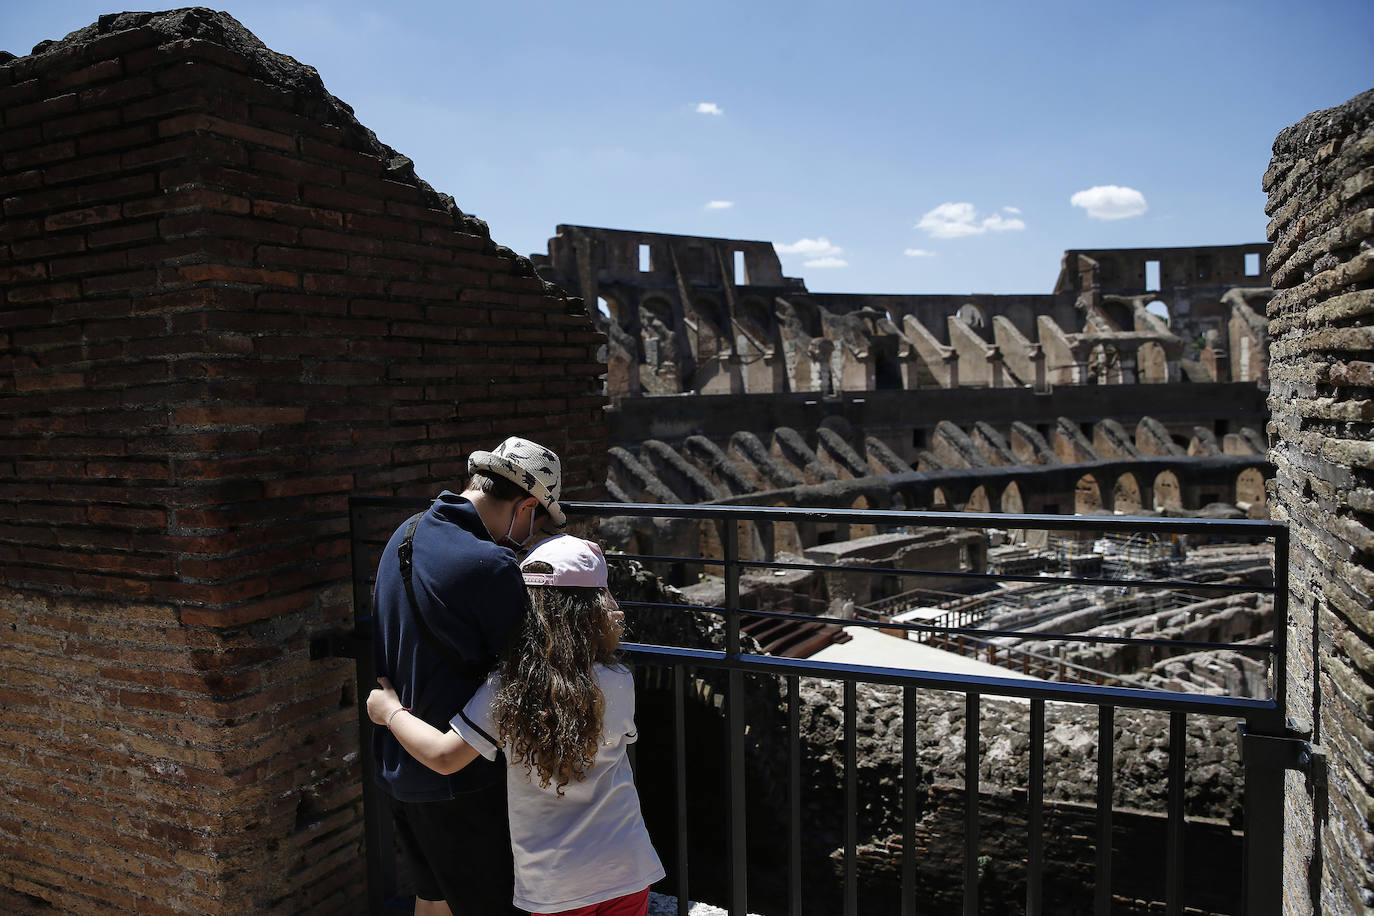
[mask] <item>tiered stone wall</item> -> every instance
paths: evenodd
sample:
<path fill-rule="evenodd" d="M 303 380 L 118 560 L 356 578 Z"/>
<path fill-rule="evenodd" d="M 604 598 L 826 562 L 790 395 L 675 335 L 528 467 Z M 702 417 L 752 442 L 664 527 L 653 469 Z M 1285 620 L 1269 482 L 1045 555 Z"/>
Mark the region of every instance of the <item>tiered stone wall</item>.
<path fill-rule="evenodd" d="M 1273 248 L 1269 263 L 1276 294 L 1270 305 L 1271 457 L 1276 470 L 1271 511 L 1290 522 L 1293 541 L 1288 680 L 1291 714 L 1312 724 L 1314 740 L 1328 751 L 1331 770 L 1326 788 L 1289 774 L 1285 910 L 1291 914 L 1369 912 L 1374 896 L 1370 849 L 1374 848 L 1374 777 L 1367 750 L 1374 745 L 1374 462 L 1374 172 L 1374 90 L 1338 108 L 1315 113 L 1277 136 L 1271 165 L 1264 178 Z"/>
<path fill-rule="evenodd" d="M 351 660 L 310 660 L 311 637 L 351 628 L 348 495 L 427 495 L 462 482 L 466 453 L 519 431 L 562 453 L 569 499 L 598 497 L 607 447 L 596 333 L 582 305 L 540 281 L 528 261 L 493 243 L 485 227 L 416 177 L 408 160 L 383 145 L 325 90 L 314 70 L 268 50 L 224 13 L 116 14 L 23 58 L 0 57 L 0 385 L 0 716 L 0 909 L 6 912 L 355 913 L 363 885 L 358 713 Z"/>

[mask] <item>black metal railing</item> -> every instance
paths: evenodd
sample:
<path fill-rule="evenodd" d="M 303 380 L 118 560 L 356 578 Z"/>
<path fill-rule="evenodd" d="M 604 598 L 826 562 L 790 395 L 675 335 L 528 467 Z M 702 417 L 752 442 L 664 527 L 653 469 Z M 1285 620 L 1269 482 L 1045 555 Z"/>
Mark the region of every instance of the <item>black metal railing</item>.
<path fill-rule="evenodd" d="M 981 746 L 978 727 L 985 697 L 1028 700 L 1030 744 L 1025 790 L 1025 913 L 1040 914 L 1045 904 L 1045 703 L 1077 704 L 1098 710 L 1094 913 L 1112 911 L 1114 734 L 1117 709 L 1154 710 L 1170 717 L 1165 848 L 1158 877 L 1167 913 L 1183 912 L 1185 733 L 1190 717 L 1240 723 L 1244 798 L 1243 878 L 1236 892 L 1245 914 L 1271 914 L 1282 910 L 1283 770 L 1312 768 L 1313 754 L 1286 720 L 1288 529 L 1281 522 L 885 511 L 565 503 L 569 516 L 693 519 L 715 527 L 722 555 L 713 558 L 610 554 L 607 559 L 702 564 L 719 572 L 725 587 L 722 607 L 680 609 L 723 616 L 724 647 L 709 649 L 633 643 L 624 646 L 633 665 L 665 670 L 672 685 L 672 723 L 651 726 L 671 729 L 674 752 L 672 787 L 644 787 L 671 796 L 676 814 L 676 859 L 670 872 L 683 916 L 690 897 L 687 825 L 687 742 L 684 707 L 687 679 L 705 674 L 723 679 L 727 827 L 725 901 L 731 916 L 748 912 L 749 839 L 746 768 L 746 685 L 762 679 L 786 686 L 788 806 L 786 913 L 803 912 L 800 681 L 812 678 L 842 684 L 844 748 L 843 913 L 858 914 L 857 854 L 859 809 L 856 693 L 859 683 L 901 687 L 904 720 L 901 891 L 901 914 L 919 911 L 916 857 L 918 696 L 924 691 L 954 692 L 965 696 L 964 803 L 962 913 L 979 912 L 980 831 L 979 782 Z M 746 570 L 766 568 L 859 571 L 855 568 L 741 559 L 739 523 L 824 522 L 886 526 L 1043 529 L 1061 532 L 1154 533 L 1273 542 L 1273 584 L 1200 583 L 1176 578 L 1132 579 L 998 575 L 974 571 L 869 569 L 873 575 L 966 580 L 970 586 L 1005 581 L 1137 589 L 1272 593 L 1274 602 L 1273 641 L 1258 645 L 1073 634 L 1010 634 L 985 628 L 822 617 L 741 607 L 741 576 Z M 1267 657 L 1273 693 L 1268 698 L 1209 696 L 1152 690 L 832 663 L 755 654 L 742 639 L 741 619 L 747 616 L 826 620 L 848 626 L 880 626 L 951 638 L 1014 635 L 1191 648 L 1228 648 Z M 355 592 L 355 647 L 364 648 L 369 635 L 370 583 L 379 550 L 399 517 L 426 504 L 423 500 L 357 498 L 350 501 Z M 361 708 L 370 907 L 372 913 L 395 912 L 396 878 L 389 823 L 373 780 L 367 716 Z M 369 651 L 357 651 L 360 697 L 373 685 Z"/>

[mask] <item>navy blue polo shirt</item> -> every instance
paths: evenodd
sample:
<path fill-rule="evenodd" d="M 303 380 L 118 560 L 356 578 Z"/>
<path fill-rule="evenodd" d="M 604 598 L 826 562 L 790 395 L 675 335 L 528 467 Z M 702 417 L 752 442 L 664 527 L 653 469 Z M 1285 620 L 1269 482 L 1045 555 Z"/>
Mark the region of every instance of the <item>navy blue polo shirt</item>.
<path fill-rule="evenodd" d="M 379 564 L 374 595 L 374 662 L 378 676 L 388 676 L 409 712 L 444 732 L 495 664 L 522 619 L 528 597 L 514 552 L 493 543 L 471 501 L 445 490 L 423 515 L 414 533 L 412 582 L 423 625 L 412 610 L 399 568 L 398 548 L 404 539 L 406 524 L 401 525 L 389 540 Z M 379 783 L 394 797 L 403 801 L 439 801 L 502 782 L 505 767 L 480 758 L 455 774 L 443 777 L 411 758 L 386 728 L 375 728 L 373 746 Z"/>

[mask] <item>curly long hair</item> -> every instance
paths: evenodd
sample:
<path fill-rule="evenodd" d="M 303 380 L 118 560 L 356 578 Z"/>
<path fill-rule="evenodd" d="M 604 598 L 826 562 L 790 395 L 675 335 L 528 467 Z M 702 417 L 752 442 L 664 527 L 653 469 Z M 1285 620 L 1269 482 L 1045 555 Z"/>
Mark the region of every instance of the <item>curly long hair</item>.
<path fill-rule="evenodd" d="M 494 699 L 494 716 L 500 744 L 507 749 L 512 764 L 523 764 L 528 772 L 537 772 L 541 788 L 554 784 L 559 796 L 570 782 L 582 780 L 595 758 L 602 737 L 605 702 L 593 666 L 618 661 L 618 628 L 612 618 L 605 588 L 533 586 L 528 589 L 530 599 L 523 623 L 500 662 L 499 688 Z M 530 572 L 553 572 L 551 565 L 536 561 L 523 567 Z"/>

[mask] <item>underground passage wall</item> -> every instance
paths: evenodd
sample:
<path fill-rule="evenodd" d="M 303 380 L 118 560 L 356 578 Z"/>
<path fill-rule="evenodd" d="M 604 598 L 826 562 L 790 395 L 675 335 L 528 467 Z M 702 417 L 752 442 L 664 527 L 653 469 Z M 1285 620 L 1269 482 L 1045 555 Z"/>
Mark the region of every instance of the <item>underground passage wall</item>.
<path fill-rule="evenodd" d="M 1278 135 L 1264 181 L 1273 247 L 1269 262 L 1276 294 L 1270 305 L 1270 455 L 1276 471 L 1271 502 L 1276 518 L 1288 520 L 1292 534 L 1288 686 L 1290 715 L 1312 730 L 1312 740 L 1326 750 L 1330 764 L 1326 784 L 1289 773 L 1286 804 L 1285 912 L 1293 914 L 1369 912 L 1374 899 L 1373 859 L 1374 781 L 1368 750 L 1374 746 L 1374 477 L 1374 183 L 1374 94 L 1372 90 L 1337 108 L 1315 113 Z"/>
<path fill-rule="evenodd" d="M 116 14 L 24 57 L 0 59 L 0 567 L 0 725 L 0 911 L 19 913 L 355 913 L 362 890 L 361 778 L 352 661 L 309 659 L 311 638 L 351 628 L 348 495 L 428 495 L 461 483 L 467 453 L 518 432 L 553 447 L 563 456 L 567 499 L 598 497 L 607 447 L 596 333 L 582 305 L 540 281 L 526 260 L 493 243 L 484 225 L 417 178 L 407 159 L 379 143 L 323 86 L 314 70 L 268 50 L 225 13 Z"/>

